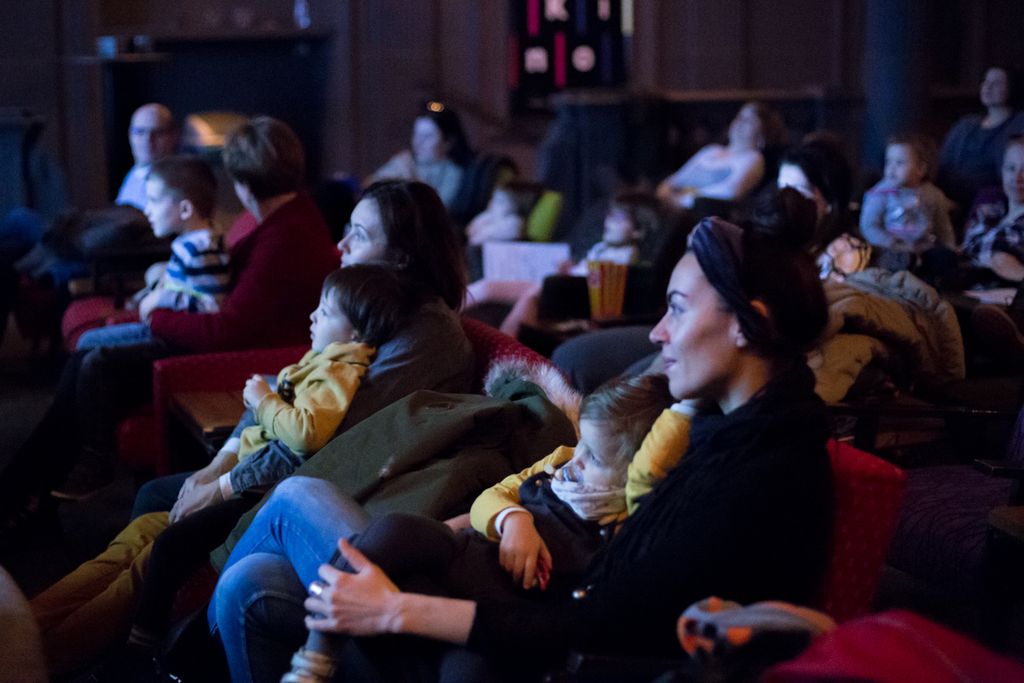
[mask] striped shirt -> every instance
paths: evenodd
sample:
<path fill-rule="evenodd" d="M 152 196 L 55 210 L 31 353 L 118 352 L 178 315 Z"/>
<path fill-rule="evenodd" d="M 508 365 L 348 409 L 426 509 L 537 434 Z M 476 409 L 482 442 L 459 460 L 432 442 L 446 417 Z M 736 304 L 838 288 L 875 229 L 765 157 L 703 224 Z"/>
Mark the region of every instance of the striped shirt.
<path fill-rule="evenodd" d="M 217 312 L 230 286 L 229 256 L 224 246 L 223 236 L 205 228 L 184 233 L 176 238 L 171 245 L 172 253 L 165 273 L 156 289 L 160 293 L 155 308 L 192 312 Z"/>

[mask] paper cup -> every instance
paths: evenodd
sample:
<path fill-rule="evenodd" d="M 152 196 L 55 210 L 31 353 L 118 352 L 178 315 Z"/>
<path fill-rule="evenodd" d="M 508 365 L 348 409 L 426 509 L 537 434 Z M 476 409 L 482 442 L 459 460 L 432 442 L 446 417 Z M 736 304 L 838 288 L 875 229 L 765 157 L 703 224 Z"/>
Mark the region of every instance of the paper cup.
<path fill-rule="evenodd" d="M 608 261 L 588 261 L 588 276 L 587 280 L 591 311 L 591 318 L 597 320 L 614 318 L 622 315 L 623 306 L 628 267 Z"/>

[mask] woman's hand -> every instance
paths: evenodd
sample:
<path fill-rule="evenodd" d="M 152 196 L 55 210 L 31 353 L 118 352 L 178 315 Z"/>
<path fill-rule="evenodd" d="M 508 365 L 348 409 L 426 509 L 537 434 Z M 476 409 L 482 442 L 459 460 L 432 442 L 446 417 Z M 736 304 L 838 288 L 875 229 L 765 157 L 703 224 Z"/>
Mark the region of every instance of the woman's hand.
<path fill-rule="evenodd" d="M 511 573 L 516 582 L 522 581 L 523 589 L 531 589 L 535 584 L 539 565 L 546 566 L 549 571 L 552 564 L 551 554 L 536 530 L 531 514 L 523 512 L 513 512 L 504 519 L 499 550 L 500 563 L 503 569 Z"/>
<path fill-rule="evenodd" d="M 243 392 L 243 399 L 246 406 L 255 411 L 263 399 L 272 392 L 266 380 L 261 375 L 252 375 L 246 382 Z"/>
<path fill-rule="evenodd" d="M 213 482 L 196 484 L 186 492 L 184 485 L 179 493 L 179 497 L 169 514 L 169 520 L 172 524 L 197 511 L 224 501 L 218 481 L 214 480 Z"/>
<path fill-rule="evenodd" d="M 341 571 L 328 564 L 321 565 L 318 573 L 322 580 L 310 587 L 310 594 L 303 605 L 308 610 L 323 617 L 305 617 L 308 629 L 362 636 L 378 635 L 397 632 L 399 627 L 398 597 L 400 592 L 396 585 L 374 564 L 342 538 L 338 544 L 339 552 L 357 572 L 353 573 Z"/>

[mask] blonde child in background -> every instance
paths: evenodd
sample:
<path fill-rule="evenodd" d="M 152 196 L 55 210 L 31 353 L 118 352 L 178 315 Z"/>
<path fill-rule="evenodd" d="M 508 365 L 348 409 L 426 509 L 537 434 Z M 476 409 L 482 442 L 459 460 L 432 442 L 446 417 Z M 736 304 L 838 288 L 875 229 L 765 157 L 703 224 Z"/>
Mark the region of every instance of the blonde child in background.
<path fill-rule="evenodd" d="M 936 150 L 934 142 L 925 136 L 910 134 L 891 137 L 887 143 L 884 178 L 865 193 L 861 211 L 860 226 L 863 237 L 876 248 L 876 264 L 889 270 L 912 269 L 917 265 L 922 254 L 936 247 L 955 250 L 955 238 L 949 215 L 950 201 L 930 180 L 936 170 Z"/>
<path fill-rule="evenodd" d="M 475 246 L 490 241 L 512 241 L 521 239 L 525 233 L 526 220 L 544 191 L 542 185 L 521 181 L 514 181 L 496 187 L 485 210 L 474 218 L 466 229 L 468 243 Z"/>
<path fill-rule="evenodd" d="M 620 193 L 611 202 L 605 216 L 601 240 L 590 248 L 584 258 L 575 264 L 564 263 L 559 274 L 586 276 L 588 271 L 587 261 L 609 261 L 622 265 L 632 265 L 640 261 L 640 246 L 659 232 L 662 221 L 658 200 L 648 193 Z M 468 291 L 470 297 L 483 297 L 472 301 L 502 301 L 514 305 L 500 326 L 501 331 L 516 337 L 522 324 L 535 324 L 538 318 L 538 308 L 543 282 L 499 283 L 483 280 L 470 284 Z"/>

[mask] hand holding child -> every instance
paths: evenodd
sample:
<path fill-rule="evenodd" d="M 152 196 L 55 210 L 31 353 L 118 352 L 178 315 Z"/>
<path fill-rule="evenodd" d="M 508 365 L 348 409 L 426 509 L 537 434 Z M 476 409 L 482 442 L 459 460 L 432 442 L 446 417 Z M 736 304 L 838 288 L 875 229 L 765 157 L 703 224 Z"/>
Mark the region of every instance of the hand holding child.
<path fill-rule="evenodd" d="M 356 573 L 342 571 L 328 564 L 321 565 L 318 572 L 321 579 L 310 586 L 310 595 L 304 603 L 305 608 L 318 617 L 306 616 L 306 627 L 314 630 L 367 636 L 394 632 L 398 630 L 396 597 L 400 595 L 399 589 L 378 566 L 373 563 L 342 538 L 337 545 L 341 554 Z"/>
<path fill-rule="evenodd" d="M 499 557 L 502 568 L 511 573 L 515 581 L 521 581 L 524 589 L 531 589 L 538 578 L 539 567 L 543 566 L 550 570 L 552 563 L 551 554 L 536 529 L 531 514 L 523 512 L 515 512 L 505 517 L 499 549 Z"/>
<path fill-rule="evenodd" d="M 243 392 L 243 399 L 246 406 L 253 410 L 257 408 L 263 399 L 272 392 L 266 380 L 261 375 L 254 375 L 247 380 Z"/>

